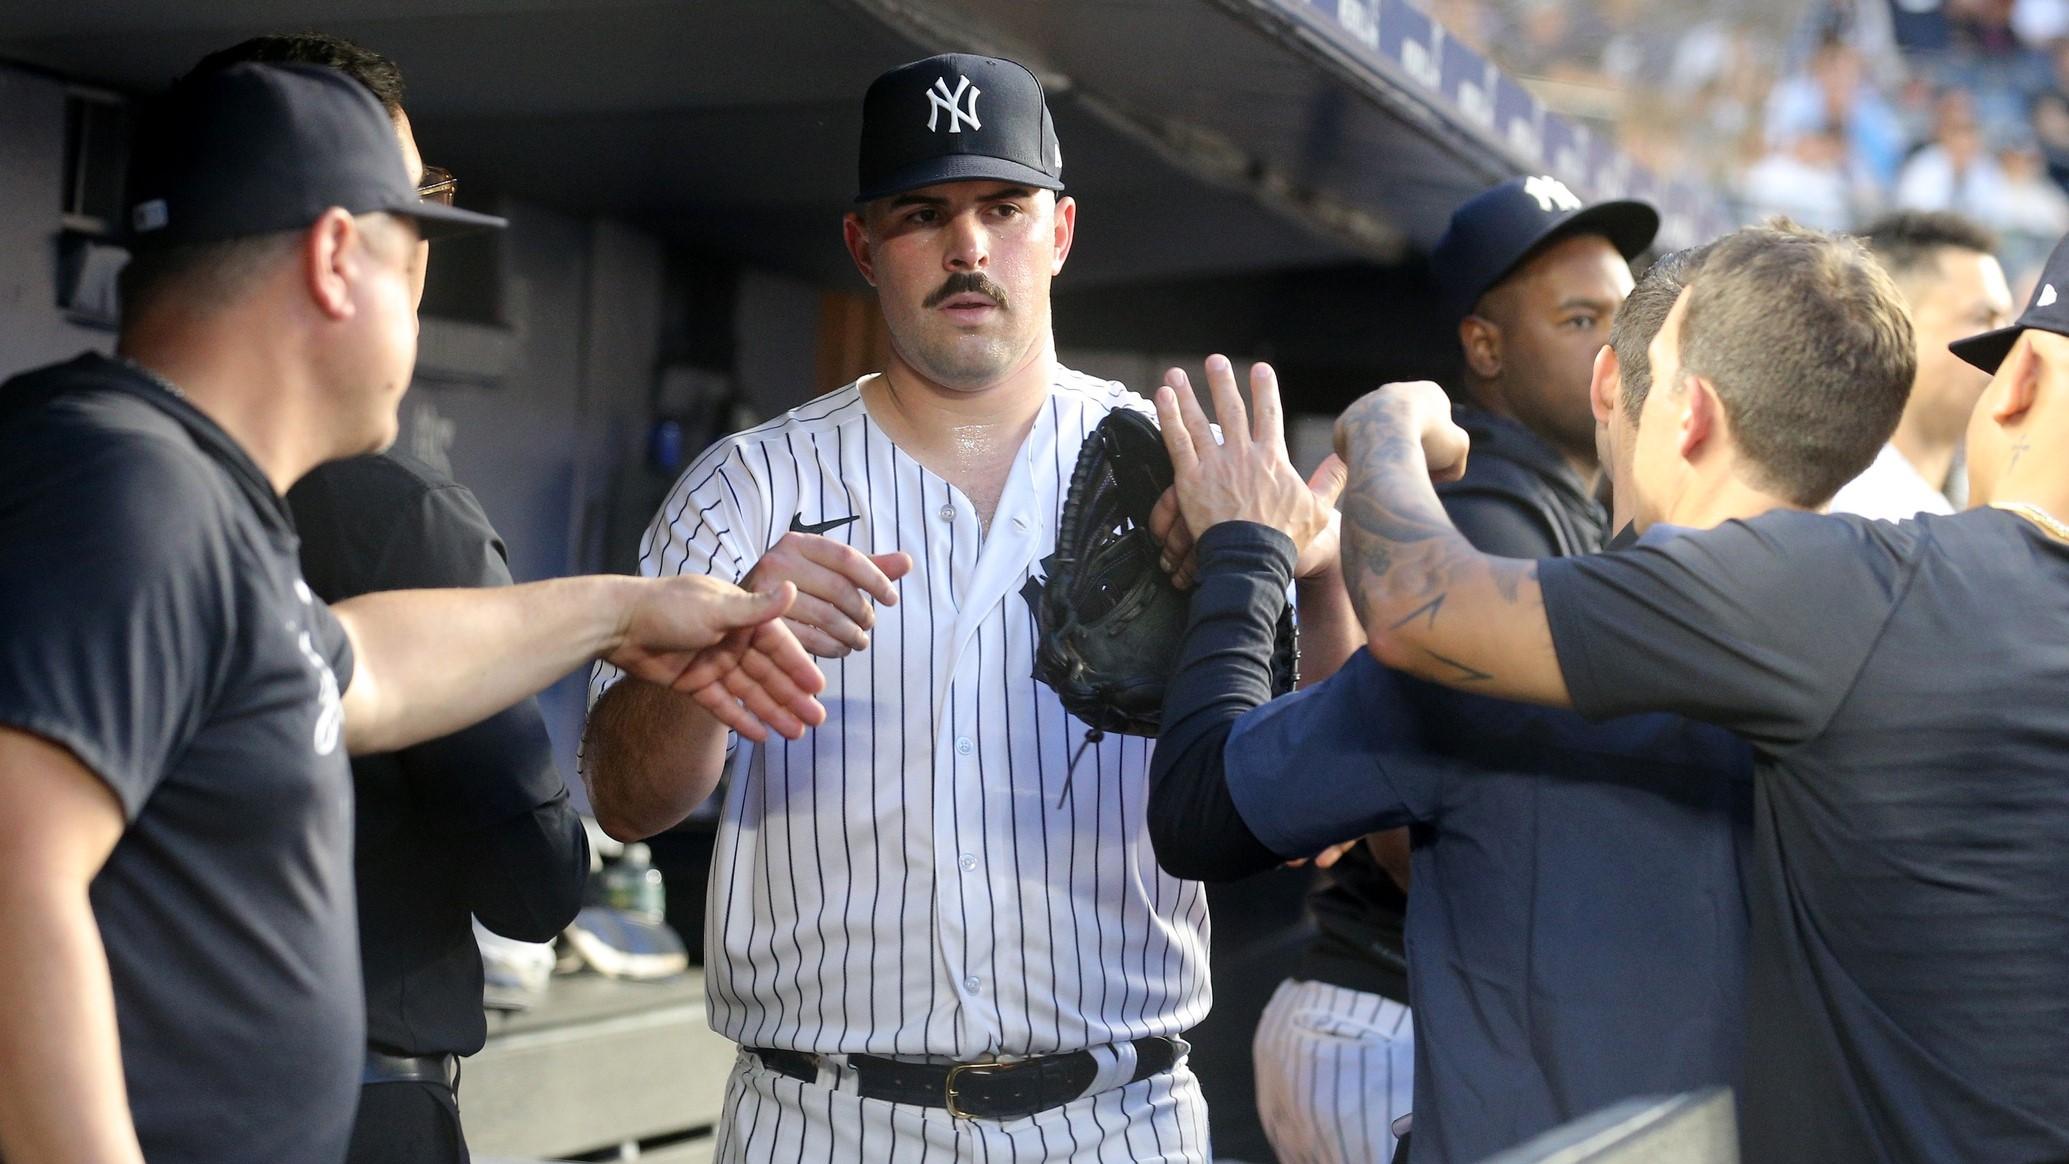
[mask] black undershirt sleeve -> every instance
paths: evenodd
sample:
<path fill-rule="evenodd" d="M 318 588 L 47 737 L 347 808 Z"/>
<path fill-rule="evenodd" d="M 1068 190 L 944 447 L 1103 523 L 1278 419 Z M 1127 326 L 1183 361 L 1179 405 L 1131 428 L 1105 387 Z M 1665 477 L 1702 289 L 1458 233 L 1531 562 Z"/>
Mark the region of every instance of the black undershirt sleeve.
<path fill-rule="evenodd" d="M 451 844 L 466 855 L 460 870 L 469 909 L 493 932 L 521 941 L 550 942 L 579 912 L 590 868 L 587 837 L 556 766 L 542 710 L 535 698 L 527 698 L 459 732 L 404 749 L 396 757 L 424 820 L 440 822 Z M 419 491 L 409 507 L 397 507 L 388 533 L 391 549 L 376 569 L 378 588 L 511 586 L 502 542 L 473 494 L 457 484 Z"/>
<path fill-rule="evenodd" d="M 1227 789 L 1223 750 L 1232 727 L 1241 715 L 1271 699 L 1271 661 L 1277 625 L 1290 583 L 1295 553 L 1290 538 L 1268 527 L 1248 522 L 1227 522 L 1209 528 L 1196 542 L 1197 575 L 1187 632 L 1176 673 L 1166 693 L 1161 730 L 1150 771 L 1149 832 L 1159 863 L 1168 873 L 1181 878 L 1218 881 L 1239 879 L 1278 866 L 1284 859 L 1261 843 L 1242 819 Z"/>
<path fill-rule="evenodd" d="M 464 902 L 488 929 L 510 938 L 538 942 L 551 940 L 579 911 L 590 867 L 587 837 L 556 765 L 545 720 L 536 698 L 527 698 L 463 730 L 357 764 L 363 799 L 372 780 L 384 790 L 377 811 L 406 812 L 422 834 L 465 856 L 457 864 Z M 502 541 L 473 493 L 456 483 L 429 481 L 384 454 L 325 465 L 310 473 L 289 495 L 304 534 L 303 563 L 312 588 L 335 601 L 363 593 L 424 588 L 480 588 L 512 585 Z"/>

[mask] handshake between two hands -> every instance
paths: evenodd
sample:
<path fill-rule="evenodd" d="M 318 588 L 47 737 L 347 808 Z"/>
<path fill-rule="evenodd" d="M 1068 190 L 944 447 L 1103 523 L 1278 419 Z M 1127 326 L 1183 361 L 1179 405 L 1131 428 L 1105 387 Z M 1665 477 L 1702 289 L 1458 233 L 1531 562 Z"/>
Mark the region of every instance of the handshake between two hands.
<path fill-rule="evenodd" d="M 1174 484 L 1153 511 L 1151 533 L 1163 545 L 1165 565 L 1180 586 L 1191 583 L 1193 534 L 1225 521 L 1252 521 L 1284 532 L 1297 546 L 1296 578 L 1324 577 L 1338 566 L 1340 517 L 1335 507 L 1353 466 L 1389 450 L 1388 434 L 1400 434 L 1421 449 L 1433 481 L 1455 480 L 1465 469 L 1467 435 L 1452 422 L 1450 403 L 1440 386 L 1427 382 L 1388 384 L 1361 398 L 1340 418 L 1335 431 L 1335 450 L 1305 482 L 1290 463 L 1276 373 L 1267 363 L 1251 365 L 1250 403 L 1246 408 L 1230 360 L 1213 354 L 1203 366 L 1221 431 L 1218 441 L 1184 370 L 1171 368 L 1154 396 L 1161 429 L 1173 462 Z"/>
<path fill-rule="evenodd" d="M 822 535 L 791 530 L 770 547 L 737 587 L 702 575 L 642 581 L 651 586 L 701 587 L 702 593 L 677 594 L 658 589 L 646 595 L 621 647 L 605 660 L 645 680 L 685 693 L 743 738 L 761 742 L 772 732 L 793 740 L 824 721 L 827 713 L 816 697 L 826 682 L 814 658 L 839 658 L 868 647 L 877 605 L 897 604 L 896 582 L 914 567 L 909 553 L 869 554 Z"/>
<path fill-rule="evenodd" d="M 817 697 L 826 682 L 813 657 L 836 658 L 867 647 L 876 604 L 896 604 L 895 582 L 913 567 L 903 553 L 868 555 L 827 538 L 791 532 L 778 542 L 743 580 L 744 588 L 702 575 L 624 581 L 635 587 L 606 661 L 641 679 L 689 694 L 712 715 L 745 738 L 763 742 L 771 731 L 794 740 L 826 719 Z M 1154 397 L 1176 482 L 1155 507 L 1151 532 L 1163 546 L 1165 564 L 1181 586 L 1190 583 L 1192 533 L 1225 521 L 1251 521 L 1281 530 L 1297 546 L 1296 578 L 1326 577 L 1338 567 L 1340 517 L 1334 506 L 1349 477 L 1420 450 L 1433 480 L 1455 479 L 1464 468 L 1468 439 L 1450 420 L 1450 404 L 1439 386 L 1428 383 L 1388 384 L 1358 400 L 1338 421 L 1334 453 L 1305 481 L 1289 462 L 1276 374 L 1267 364 L 1252 365 L 1247 406 L 1226 357 L 1209 357 L 1204 370 L 1222 430 L 1218 440 L 1183 370 L 1172 369 Z"/>

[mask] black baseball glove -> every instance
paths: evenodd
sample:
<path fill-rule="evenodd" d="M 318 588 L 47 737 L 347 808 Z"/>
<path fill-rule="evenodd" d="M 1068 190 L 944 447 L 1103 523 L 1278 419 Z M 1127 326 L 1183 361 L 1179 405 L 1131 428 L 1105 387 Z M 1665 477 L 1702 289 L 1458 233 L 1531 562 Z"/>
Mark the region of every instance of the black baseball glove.
<path fill-rule="evenodd" d="M 1149 532 L 1150 512 L 1173 480 L 1173 468 L 1158 429 L 1144 414 L 1115 408 L 1090 433 L 1080 450 L 1063 507 L 1054 552 L 1041 562 L 1047 580 L 1030 579 L 1023 591 L 1038 623 L 1033 676 L 1053 689 L 1067 710 L 1089 726 L 1088 742 L 1108 731 L 1153 738 L 1158 734 L 1165 688 L 1176 667 L 1189 613 L 1189 598 L 1159 565 L 1160 548 Z M 1293 688 L 1296 654 L 1290 609 L 1282 611 L 1274 660 L 1274 691 L 1281 694 Z"/>

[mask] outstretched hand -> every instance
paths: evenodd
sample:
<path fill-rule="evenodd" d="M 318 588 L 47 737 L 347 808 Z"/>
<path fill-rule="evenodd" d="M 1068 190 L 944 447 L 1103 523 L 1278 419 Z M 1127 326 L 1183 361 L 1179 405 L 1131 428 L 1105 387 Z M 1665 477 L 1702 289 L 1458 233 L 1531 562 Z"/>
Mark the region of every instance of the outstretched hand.
<path fill-rule="evenodd" d="M 639 581 L 644 588 L 632 606 L 617 647 L 604 655 L 604 660 L 639 678 L 691 694 L 697 703 L 743 737 L 759 742 L 767 739 L 769 729 L 794 740 L 825 719 L 825 710 L 814 696 L 825 687 L 823 674 L 782 619 L 797 599 L 797 588 L 787 580 L 756 594 L 708 576 L 686 575 Z"/>
<path fill-rule="evenodd" d="M 1305 577 L 1335 565 L 1333 507 L 1344 480 L 1341 463 L 1325 463 L 1311 483 L 1303 480 L 1288 458 L 1276 375 L 1267 363 L 1251 367 L 1251 407 L 1246 407 L 1237 387 L 1233 367 L 1225 357 L 1216 354 L 1206 361 L 1205 371 L 1223 435 L 1218 442 L 1183 370 L 1171 369 L 1155 397 L 1162 433 L 1173 462 L 1176 504 L 1189 530 L 1196 534 L 1224 521 L 1251 521 L 1278 529 L 1293 541 L 1301 558 L 1296 571 Z"/>
<path fill-rule="evenodd" d="M 1340 564 L 1340 514 L 1334 507 L 1347 482 L 1347 470 L 1341 458 L 1331 453 L 1308 479 L 1308 489 L 1330 506 L 1328 527 L 1301 551 L 1293 571 L 1297 579 L 1313 579 L 1324 575 Z M 1178 491 L 1175 485 L 1163 492 L 1150 515 L 1150 532 L 1159 543 L 1163 567 L 1178 589 L 1189 588 L 1196 574 L 1195 540 L 1179 507 Z"/>

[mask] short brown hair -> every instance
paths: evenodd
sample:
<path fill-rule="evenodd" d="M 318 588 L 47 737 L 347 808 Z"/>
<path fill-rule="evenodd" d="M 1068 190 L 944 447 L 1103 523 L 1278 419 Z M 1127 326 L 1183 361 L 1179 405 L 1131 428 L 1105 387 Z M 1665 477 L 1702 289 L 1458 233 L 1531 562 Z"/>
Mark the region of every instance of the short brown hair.
<path fill-rule="evenodd" d="M 1695 276 L 1710 248 L 1707 244 L 1668 253 L 1657 259 L 1638 280 L 1617 313 L 1610 328 L 1608 343 L 1618 358 L 1623 410 L 1635 421 L 1651 388 L 1650 345 L 1687 283 Z"/>
<path fill-rule="evenodd" d="M 1681 375 L 1702 375 L 1716 391 L 1742 451 L 1763 487 L 1807 508 L 1821 506 L 1844 484 L 1867 468 L 1896 428 L 1917 368 L 1913 332 L 1903 298 L 1885 270 L 1856 239 L 1816 232 L 1779 218 L 1766 225 L 1746 228 L 1715 242 L 1687 293 L 1679 341 Z"/>
<path fill-rule="evenodd" d="M 392 59 L 338 36 L 313 32 L 309 33 L 257 36 L 210 54 L 197 63 L 189 75 L 207 73 L 243 63 L 315 65 L 337 69 L 359 83 L 379 100 L 392 119 L 403 109 L 404 85 L 401 71 Z"/>

